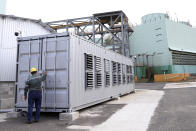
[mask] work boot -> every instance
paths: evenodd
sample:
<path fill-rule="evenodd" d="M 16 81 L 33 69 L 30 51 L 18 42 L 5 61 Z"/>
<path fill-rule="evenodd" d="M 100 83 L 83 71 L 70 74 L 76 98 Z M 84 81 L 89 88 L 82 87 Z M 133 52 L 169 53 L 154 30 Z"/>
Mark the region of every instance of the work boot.
<path fill-rule="evenodd" d="M 40 121 L 38 120 L 34 120 L 35 123 L 38 123 Z"/>
<path fill-rule="evenodd" d="M 28 124 L 32 124 L 32 122 L 30 121 L 25 122 Z"/>

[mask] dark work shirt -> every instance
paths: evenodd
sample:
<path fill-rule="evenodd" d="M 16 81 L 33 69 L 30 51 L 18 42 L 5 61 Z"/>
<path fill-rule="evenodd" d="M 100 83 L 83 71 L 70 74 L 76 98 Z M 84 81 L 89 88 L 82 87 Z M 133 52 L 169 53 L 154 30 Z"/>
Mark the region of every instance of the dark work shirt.
<path fill-rule="evenodd" d="M 40 90 L 41 92 L 41 82 L 45 80 L 46 79 L 46 75 L 40 74 L 42 75 L 38 74 L 35 74 L 31 75 L 25 83 L 24 95 L 27 96 L 27 92 L 33 90 Z"/>

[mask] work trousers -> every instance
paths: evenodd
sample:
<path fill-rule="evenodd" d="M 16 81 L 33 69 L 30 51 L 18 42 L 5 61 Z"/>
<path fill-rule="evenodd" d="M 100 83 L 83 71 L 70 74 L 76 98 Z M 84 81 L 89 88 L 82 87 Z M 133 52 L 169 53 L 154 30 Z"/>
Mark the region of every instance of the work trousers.
<path fill-rule="evenodd" d="M 42 98 L 42 94 L 40 90 L 32 90 L 34 91 L 30 91 L 28 97 L 28 115 L 27 113 L 28 121 L 32 122 L 30 121 L 32 121 L 32 116 L 34 104 L 35 104 L 36 111 L 35 116 L 35 120 L 38 121 L 40 116 L 40 111 Z"/>

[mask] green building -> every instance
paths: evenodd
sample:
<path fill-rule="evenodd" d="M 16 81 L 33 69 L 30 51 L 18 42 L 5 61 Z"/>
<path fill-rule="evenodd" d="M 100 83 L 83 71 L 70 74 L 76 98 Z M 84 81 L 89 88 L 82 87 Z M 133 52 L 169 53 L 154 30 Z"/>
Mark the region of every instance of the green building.
<path fill-rule="evenodd" d="M 0 14 L 5 14 L 6 1 L 7 0 L 0 0 Z"/>
<path fill-rule="evenodd" d="M 136 74 L 139 78 L 154 74 L 163 74 L 184 73 L 188 73 L 192 74 L 196 73 L 196 29 L 191 26 L 189 22 L 178 21 L 174 21 L 170 19 L 170 18 L 167 14 L 159 13 L 153 13 L 155 14 L 150 14 L 142 17 L 142 23 L 134 27 L 134 31 L 130 38 L 130 47 L 131 55 L 135 55 L 137 59 L 136 60 Z"/>

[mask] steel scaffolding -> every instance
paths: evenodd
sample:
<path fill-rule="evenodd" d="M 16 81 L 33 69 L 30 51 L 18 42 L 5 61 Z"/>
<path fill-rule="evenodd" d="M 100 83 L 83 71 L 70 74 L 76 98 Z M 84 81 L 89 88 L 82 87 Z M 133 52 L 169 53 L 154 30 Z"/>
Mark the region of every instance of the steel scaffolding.
<path fill-rule="evenodd" d="M 132 24 L 129 24 L 128 18 L 123 11 L 112 11 L 114 12 L 110 12 L 93 14 L 93 15 L 94 16 L 71 19 L 62 20 L 58 21 L 47 22 L 46 24 L 47 24 L 58 32 L 62 32 L 73 33 L 77 35 L 81 36 L 95 43 L 100 45 L 117 52 L 126 56 L 130 56 L 129 37 L 132 32 L 133 32 L 133 28 Z"/>

